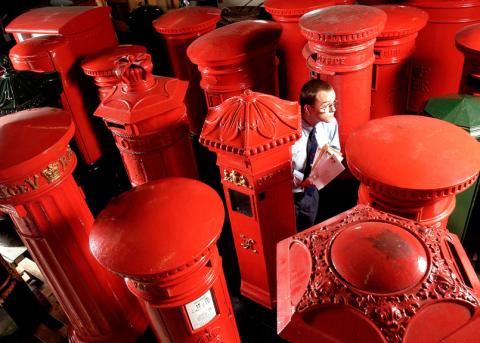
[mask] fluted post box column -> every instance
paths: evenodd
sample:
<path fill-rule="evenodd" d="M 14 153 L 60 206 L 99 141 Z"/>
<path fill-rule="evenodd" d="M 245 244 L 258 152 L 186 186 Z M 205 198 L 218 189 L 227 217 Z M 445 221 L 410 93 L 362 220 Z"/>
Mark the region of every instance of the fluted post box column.
<path fill-rule="evenodd" d="M 372 120 L 353 133 L 347 142 L 346 153 L 348 164 L 353 175 L 361 181 L 358 203 L 367 204 L 384 211 L 418 221 L 425 225 L 446 226 L 449 217 L 455 206 L 455 194 L 461 192 L 473 184 L 478 176 L 480 168 L 480 144 L 463 130 L 455 125 L 433 118 L 411 115 L 398 115 Z"/>
<path fill-rule="evenodd" d="M 406 114 L 407 106 L 408 92 L 410 84 L 411 70 L 411 56 L 415 49 L 415 41 L 419 31 L 426 25 L 428 18 L 428 14 L 424 11 L 414 7 L 395 5 L 377 5 L 375 7 L 384 11 L 387 15 L 387 19 L 384 30 L 378 36 L 374 46 L 375 60 L 373 68 L 371 115 L 371 119 L 379 118 L 389 115 Z"/>
<path fill-rule="evenodd" d="M 463 70 L 459 89 L 459 93 L 464 94 L 469 94 L 477 96 L 480 96 L 480 24 L 472 24 L 458 31 L 455 37 L 456 45 L 457 49 L 464 54 L 464 59 Z"/>
<path fill-rule="evenodd" d="M 339 125 L 340 143 L 343 151 L 346 140 L 351 132 L 370 119 L 371 92 L 372 80 L 372 66 L 375 59 L 373 48 L 376 36 L 382 32 L 386 19 L 386 14 L 382 11 L 373 7 L 357 5 L 344 5 L 340 6 L 332 6 L 309 12 L 300 18 L 300 26 L 303 34 L 308 41 L 303 50 L 312 78 L 318 78 L 328 81 L 335 90 L 338 102 L 335 115 Z"/>
<path fill-rule="evenodd" d="M 275 246 L 278 241 L 296 232 L 295 225 L 295 216 L 292 191 L 291 146 L 301 135 L 299 103 L 286 101 L 275 97 L 247 90 L 244 94 L 228 99 L 221 105 L 211 109 L 208 114 L 199 141 L 217 154 L 217 163 L 223 176 L 222 180 L 241 276 L 241 294 L 268 308 L 275 308 Z"/>
<path fill-rule="evenodd" d="M 277 245 L 278 293 L 277 329 L 279 334 L 290 342 L 346 342 L 377 343 L 398 342 L 409 343 L 426 342 L 430 343 L 443 342 L 443 338 L 455 332 L 480 314 L 479 281 L 457 237 L 443 228 L 438 229 L 376 210 L 367 206 L 359 205 L 311 228 L 282 241 Z"/>
<path fill-rule="evenodd" d="M 69 114 L 59 109 L 42 108 L 20 112 L 0 119 L 0 209 L 9 214 L 15 224 L 17 231 L 48 282 L 71 324 L 69 335 L 70 342 L 132 342 L 142 333 L 146 326 L 147 322 L 136 299 L 130 294 L 120 278 L 106 272 L 94 258 L 89 250 L 88 237 L 93 221 L 93 217 L 86 204 L 82 193 L 72 177 L 72 172 L 76 163 L 76 157 L 67 144 L 73 135 L 74 126 Z"/>
<path fill-rule="evenodd" d="M 247 89 L 278 96 L 278 78 L 275 51 L 282 29 L 278 23 L 259 20 L 247 20 L 225 26 L 210 32 L 196 39 L 187 49 L 187 54 L 191 61 L 198 66 L 202 77 L 200 85 L 204 89 L 208 107 L 215 107 L 230 97 L 241 94 L 243 90 Z"/>
<path fill-rule="evenodd" d="M 215 29 L 217 23 L 220 19 L 220 9 L 206 6 L 197 7 L 186 7 L 171 11 L 160 17 L 153 22 L 153 26 L 158 33 L 162 36 L 166 44 L 168 54 L 171 67 L 175 77 L 185 81 L 189 81 L 186 98 L 185 99 L 191 132 L 198 135 L 201 130 L 207 111 L 205 96 L 200 84 L 201 77 L 198 68 L 189 59 L 186 53 L 187 47 L 197 38 Z"/>
<path fill-rule="evenodd" d="M 216 243 L 221 231 L 224 218 L 224 211 L 221 199 L 214 190 L 196 180 L 181 178 L 167 178 L 142 185 L 113 199 L 97 218 L 90 234 L 90 246 L 94 255 L 103 266 L 112 272 L 124 277 L 129 290 L 144 303 L 151 326 L 159 342 L 187 343 L 208 342 L 240 342 Z"/>

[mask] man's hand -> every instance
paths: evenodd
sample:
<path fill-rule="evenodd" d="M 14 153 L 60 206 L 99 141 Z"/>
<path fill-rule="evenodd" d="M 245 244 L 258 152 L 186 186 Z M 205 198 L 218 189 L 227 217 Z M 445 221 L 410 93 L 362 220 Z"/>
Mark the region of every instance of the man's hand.
<path fill-rule="evenodd" d="M 301 187 L 305 189 L 313 185 L 314 185 L 311 179 L 309 178 L 308 178 L 304 180 L 298 185 Z"/>

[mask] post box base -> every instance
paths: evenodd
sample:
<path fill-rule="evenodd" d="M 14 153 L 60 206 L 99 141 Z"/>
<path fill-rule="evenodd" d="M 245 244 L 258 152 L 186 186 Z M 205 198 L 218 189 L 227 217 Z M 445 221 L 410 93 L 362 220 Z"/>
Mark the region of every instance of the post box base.
<path fill-rule="evenodd" d="M 268 309 L 272 309 L 276 308 L 276 300 L 272 299 L 273 295 L 266 291 L 254 285 L 244 281 L 241 281 L 240 291 L 242 295 L 263 306 L 267 307 Z"/>

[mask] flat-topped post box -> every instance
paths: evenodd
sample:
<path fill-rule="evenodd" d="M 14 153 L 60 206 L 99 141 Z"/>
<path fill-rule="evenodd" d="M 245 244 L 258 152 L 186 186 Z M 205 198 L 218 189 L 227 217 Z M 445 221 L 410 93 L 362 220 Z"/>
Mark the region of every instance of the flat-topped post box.
<path fill-rule="evenodd" d="M 240 343 L 235 320 L 222 268 L 221 258 L 216 247 L 216 242 L 220 234 L 224 218 L 224 209 L 221 199 L 215 191 L 197 180 L 181 178 L 165 178 L 139 186 L 112 200 L 96 219 L 90 235 L 90 247 L 97 260 L 107 269 L 123 277 L 130 291 L 143 303 L 152 328 L 159 342 L 187 343 L 208 342 L 223 342 Z"/>
<path fill-rule="evenodd" d="M 371 119 L 379 118 L 388 115 L 405 114 L 407 109 L 408 90 L 410 85 L 411 69 L 411 56 L 415 49 L 415 41 L 419 31 L 426 25 L 428 18 L 428 14 L 423 10 L 413 7 L 397 5 L 377 5 L 375 7 L 384 11 L 387 15 L 387 20 L 384 29 L 378 36 L 374 46 L 375 60 L 373 68 L 371 115 Z"/>
<path fill-rule="evenodd" d="M 198 7 L 186 7 L 171 11 L 160 17 L 153 22 L 153 26 L 158 33 L 162 36 L 166 44 L 169 59 L 172 70 L 175 77 L 189 82 L 187 93 L 185 100 L 190 126 L 191 132 L 197 135 L 200 133 L 207 111 L 205 96 L 200 84 L 201 77 L 198 68 L 189 59 L 186 53 L 187 47 L 197 38 L 215 29 L 217 23 L 220 19 L 220 9 L 213 7 L 204 6 Z"/>
<path fill-rule="evenodd" d="M 449 217 L 455 206 L 455 194 L 460 193 L 474 183 L 478 176 L 480 168 L 480 144 L 460 127 L 438 119 L 412 115 L 399 115 L 385 117 L 370 121 L 352 134 L 347 142 L 346 151 L 347 161 L 351 172 L 361 182 L 358 194 L 360 204 L 367 204 L 384 211 L 418 221 L 422 224 L 445 227 Z"/>
<path fill-rule="evenodd" d="M 479 281 L 457 237 L 443 228 L 438 229 L 376 210 L 367 206 L 359 205 L 311 228 L 282 241 L 277 246 L 278 296 L 277 327 L 278 333 L 290 342 L 340 342 L 383 343 L 392 342 L 415 343 L 419 342 L 436 343 L 460 329 L 480 314 Z"/>
<path fill-rule="evenodd" d="M 295 215 L 292 190 L 291 145 L 301 136 L 300 111 L 298 103 L 282 100 L 276 97 L 246 90 L 243 94 L 225 100 L 222 105 L 210 109 L 200 136 L 200 143 L 204 145 L 217 154 L 217 164 L 223 177 L 222 181 L 241 274 L 241 294 L 270 309 L 275 307 L 275 246 L 278 241 L 295 233 Z"/>
<path fill-rule="evenodd" d="M 185 106 L 183 102 L 187 87 L 187 82 L 176 79 L 152 75 L 152 66 L 150 54 L 127 55 L 116 63 L 116 72 L 122 80 L 102 102 L 95 112 L 95 115 L 101 117 L 112 134 L 122 157 L 126 170 L 132 185 L 136 186 L 162 177 L 173 176 L 197 178 L 197 170 L 189 133 Z"/>
<path fill-rule="evenodd" d="M 197 65 L 202 77 L 200 85 L 204 89 L 208 107 L 213 107 L 218 105 L 228 98 L 242 93 L 246 89 L 278 96 L 278 80 L 275 50 L 281 34 L 282 29 L 279 24 L 261 20 L 247 20 L 234 23 L 209 32 L 195 40 L 187 49 L 187 54 L 191 61 Z"/>
<path fill-rule="evenodd" d="M 371 92 L 372 82 L 372 68 L 375 58 L 373 50 L 376 36 L 382 32 L 387 16 L 382 10 L 373 7 L 357 5 L 343 5 L 328 7 L 309 12 L 300 18 L 300 26 L 303 34 L 308 41 L 304 48 L 303 53 L 312 77 L 328 81 L 335 90 L 338 103 L 335 115 L 339 125 L 340 144 L 343 150 L 347 138 L 351 132 L 370 119 Z"/>
<path fill-rule="evenodd" d="M 477 96 L 480 96 L 480 24 L 474 24 L 466 27 L 457 32 L 455 39 L 457 49 L 463 53 L 464 59 L 463 70 L 459 89 L 459 93 L 464 94 L 469 94 Z"/>
<path fill-rule="evenodd" d="M 416 48 L 412 58 L 412 80 L 408 102 L 408 111 L 418 113 L 422 113 L 426 103 L 431 97 L 454 93 L 458 92 L 462 70 L 463 55 L 455 49 L 455 34 L 463 27 L 480 22 L 480 0 L 472 0 L 459 1 L 451 0 L 432 0 L 428 1 L 422 0 L 409 0 L 404 4 L 414 6 L 424 10 L 429 14 L 429 19 L 425 28 L 420 31 L 416 40 Z"/>
<path fill-rule="evenodd" d="M 81 67 L 86 75 L 93 77 L 95 83 L 98 87 L 98 93 L 100 100 L 104 99 L 113 89 L 119 82 L 119 78 L 115 73 L 115 62 L 122 57 L 129 55 L 134 55 L 140 53 L 146 53 L 147 49 L 143 46 L 137 45 L 131 45 L 125 44 L 103 50 L 93 55 L 86 57 L 81 63 Z"/>
<path fill-rule="evenodd" d="M 71 324 L 69 335 L 70 342 L 132 342 L 142 334 L 146 326 L 147 322 L 137 301 L 128 291 L 121 278 L 107 273 L 94 258 L 89 250 L 88 237 L 93 221 L 93 217 L 85 202 L 83 194 L 75 182 L 72 173 L 77 159 L 68 144 L 73 135 L 74 127 L 70 114 L 60 109 L 48 108 L 40 108 L 21 112 L 0 118 L 0 210 L 9 214 L 13 221 L 20 236 L 48 282 Z"/>

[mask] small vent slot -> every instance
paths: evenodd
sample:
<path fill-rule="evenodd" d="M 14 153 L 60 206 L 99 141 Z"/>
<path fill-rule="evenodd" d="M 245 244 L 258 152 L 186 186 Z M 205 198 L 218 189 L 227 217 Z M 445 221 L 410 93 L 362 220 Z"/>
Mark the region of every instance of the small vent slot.
<path fill-rule="evenodd" d="M 106 122 L 106 125 L 109 127 L 115 128 L 123 130 L 126 130 L 125 126 L 121 124 L 110 122 Z"/>
<path fill-rule="evenodd" d="M 454 245 L 450 242 L 448 242 L 448 247 L 454 260 L 459 272 L 461 277 L 465 283 L 469 288 L 473 288 L 467 273 L 464 267 L 461 259 L 456 249 L 455 245 Z"/>

